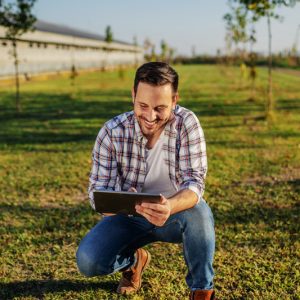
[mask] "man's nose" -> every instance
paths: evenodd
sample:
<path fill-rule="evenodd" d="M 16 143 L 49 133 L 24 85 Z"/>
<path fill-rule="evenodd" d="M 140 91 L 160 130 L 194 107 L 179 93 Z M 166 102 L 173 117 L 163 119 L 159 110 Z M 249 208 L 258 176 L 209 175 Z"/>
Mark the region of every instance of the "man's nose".
<path fill-rule="evenodd" d="M 150 122 L 156 120 L 156 112 L 153 110 L 149 110 L 147 117 L 148 117 L 148 121 Z"/>

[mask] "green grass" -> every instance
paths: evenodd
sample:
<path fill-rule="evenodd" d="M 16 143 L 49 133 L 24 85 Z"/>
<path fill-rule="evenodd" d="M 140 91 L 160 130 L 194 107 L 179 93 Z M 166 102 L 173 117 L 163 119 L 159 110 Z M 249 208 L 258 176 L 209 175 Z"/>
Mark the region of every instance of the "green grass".
<path fill-rule="evenodd" d="M 14 86 L 0 87 L 0 212 L 0 299 L 125 299 L 114 292 L 120 277 L 119 273 L 107 277 L 87 279 L 78 273 L 75 260 L 75 253 L 80 240 L 99 219 L 89 206 L 86 193 L 91 160 L 91 151 L 98 131 L 103 123 L 115 115 L 132 109 L 130 89 L 133 81 L 134 70 L 126 70 L 124 79 L 120 79 L 117 72 L 81 74 L 76 80 L 76 88 L 72 89 L 68 78 L 60 77 L 45 81 L 33 80 L 22 85 L 22 113 L 16 114 L 14 106 Z M 180 104 L 193 110 L 198 116 L 203 127 L 207 142 L 209 166 L 205 196 L 215 215 L 216 227 L 215 283 L 218 299 L 300 299 L 300 244 L 299 239 L 300 143 L 300 76 L 274 71 L 274 96 L 276 100 L 276 113 L 272 123 L 251 119 L 244 123 L 245 117 L 255 117 L 264 113 L 267 73 L 265 69 L 259 69 L 255 101 L 249 101 L 249 83 L 240 79 L 239 69 L 210 66 L 177 66 L 181 81 L 181 95 Z M 127 299 L 187 299 L 188 291 L 184 280 L 186 270 L 180 245 L 157 243 L 147 246 L 153 257 L 152 263 L 145 273 L 143 288 L 138 294 Z"/>

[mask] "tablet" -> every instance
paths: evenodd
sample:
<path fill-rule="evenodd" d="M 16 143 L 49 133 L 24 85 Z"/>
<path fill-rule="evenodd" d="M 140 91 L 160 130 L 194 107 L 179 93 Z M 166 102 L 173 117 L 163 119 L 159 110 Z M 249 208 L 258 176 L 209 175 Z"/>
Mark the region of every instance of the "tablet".
<path fill-rule="evenodd" d="M 135 211 L 135 205 L 143 202 L 158 203 L 161 198 L 159 194 L 139 193 L 134 192 L 104 191 L 94 191 L 93 194 L 94 196 L 95 210 L 100 213 L 105 213 L 124 214 L 129 215 L 142 216 Z"/>

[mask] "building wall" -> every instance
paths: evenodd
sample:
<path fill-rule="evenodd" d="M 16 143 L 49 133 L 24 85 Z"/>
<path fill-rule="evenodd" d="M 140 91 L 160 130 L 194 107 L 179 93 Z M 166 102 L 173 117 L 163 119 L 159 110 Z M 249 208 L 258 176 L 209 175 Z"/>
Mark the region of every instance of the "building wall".
<path fill-rule="evenodd" d="M 142 48 L 120 43 L 107 43 L 103 41 L 81 38 L 46 32 L 36 31 L 24 34 L 17 42 L 17 47 L 19 59 L 19 70 L 20 74 L 32 75 L 47 72 L 54 72 L 70 70 L 74 64 L 76 69 L 104 68 L 114 66 L 139 64 L 143 62 L 143 52 Z M 14 66 L 14 60 L 12 56 L 12 42 L 5 39 L 5 32 L 3 27 L 0 27 L 0 76 L 11 76 L 15 73 Z"/>

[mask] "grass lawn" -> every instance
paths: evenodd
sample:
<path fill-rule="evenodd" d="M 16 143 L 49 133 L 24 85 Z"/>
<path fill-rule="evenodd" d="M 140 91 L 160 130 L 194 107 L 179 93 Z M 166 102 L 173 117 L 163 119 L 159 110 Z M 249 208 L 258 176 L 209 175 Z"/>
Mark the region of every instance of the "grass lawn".
<path fill-rule="evenodd" d="M 23 111 L 18 114 L 14 111 L 14 85 L 0 85 L 0 261 L 0 299 L 177 299 L 187 299 L 188 291 L 185 282 L 186 269 L 182 255 L 181 245 L 158 243 L 147 246 L 153 257 L 152 263 L 143 276 L 144 282 L 142 290 L 136 295 L 125 298 L 114 293 L 120 273 L 100 278 L 85 278 L 76 270 L 75 253 L 80 240 L 100 218 L 89 206 L 86 193 L 91 160 L 91 151 L 97 134 L 102 124 L 115 115 L 132 109 L 130 91 L 135 71 L 126 70 L 122 79 L 117 72 L 97 72 L 81 74 L 76 80 L 76 86 L 72 88 L 67 77 L 62 76 L 45 80 L 34 79 L 21 86 Z M 191 109 L 197 114 L 204 130 L 207 142 L 209 168 L 206 187 L 205 198 L 214 212 L 216 225 L 215 285 L 218 299 L 300 299 L 300 257 L 299 222 L 300 162 L 300 75 L 274 71 L 274 96 L 276 100 L 276 111 L 273 122 L 268 125 L 265 121 L 250 119 L 244 122 L 245 118 L 263 114 L 267 71 L 259 68 L 255 101 L 247 101 L 250 95 L 248 82 L 240 76 L 239 69 L 213 66 L 176 66 L 180 78 L 181 105 Z"/>

